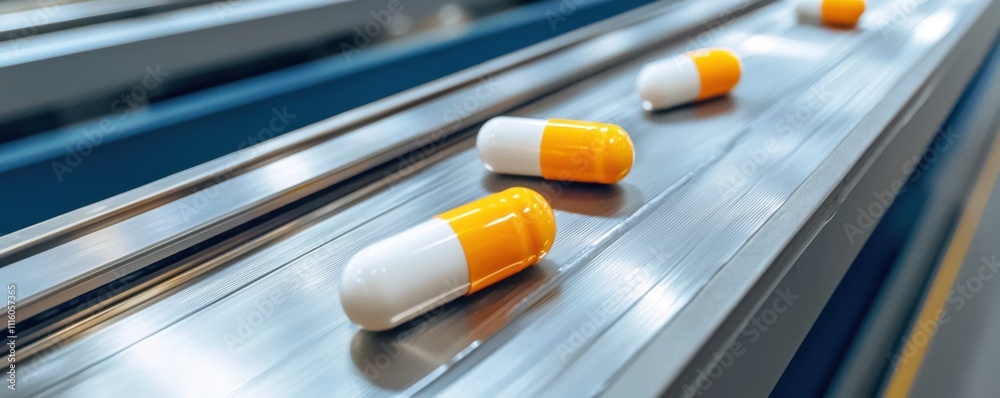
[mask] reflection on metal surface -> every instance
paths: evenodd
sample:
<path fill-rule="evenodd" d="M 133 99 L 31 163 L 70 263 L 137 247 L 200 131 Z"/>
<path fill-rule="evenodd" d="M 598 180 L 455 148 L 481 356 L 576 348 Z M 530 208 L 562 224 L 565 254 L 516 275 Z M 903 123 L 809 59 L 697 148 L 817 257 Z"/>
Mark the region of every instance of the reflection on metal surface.
<path fill-rule="evenodd" d="M 162 12 L 211 2 L 211 0 L 100 0 L 12 1 L 8 0 L 0 3 L 0 41 L 9 40 L 17 40 L 43 33 L 72 28 L 133 16 Z"/>
<path fill-rule="evenodd" d="M 823 54 L 814 46 L 807 42 L 798 41 L 794 38 L 781 37 L 762 35 L 753 35 L 747 39 L 738 47 L 737 52 L 745 56 L 751 56 L 759 54 L 766 54 L 776 56 L 783 56 L 791 58 L 808 59 L 819 59 Z"/>
<path fill-rule="evenodd" d="M 199 393 L 269 395 L 278 384 L 282 395 L 384 396 L 422 392 L 450 395 L 585 395 L 598 393 L 656 332 L 664 328 L 775 214 L 879 101 L 890 96 L 910 97 L 914 92 L 897 90 L 897 85 L 939 42 L 918 42 L 905 35 L 887 37 L 865 22 L 857 33 L 796 25 L 786 4 L 774 4 L 735 19 L 715 32 L 713 45 L 755 49 L 744 61 L 746 79 L 728 97 L 667 112 L 647 113 L 639 108 L 633 84 L 642 63 L 686 50 L 683 41 L 668 41 L 639 58 L 626 57 L 604 44 L 590 42 L 531 68 L 512 71 L 496 98 L 530 99 L 512 94 L 546 72 L 561 73 L 569 63 L 592 62 L 590 72 L 602 71 L 592 54 L 605 54 L 621 63 L 589 80 L 556 80 L 546 92 L 562 89 L 514 111 L 517 116 L 602 120 L 618 124 L 631 133 L 636 146 L 636 164 L 628 178 L 612 188 L 496 175 L 483 171 L 469 138 L 448 146 L 449 156 L 416 163 L 421 166 L 405 174 L 388 176 L 350 205 L 328 210 L 312 222 L 231 259 L 225 265 L 177 286 L 174 292 L 139 307 L 56 349 L 59 354 L 30 359 L 22 383 L 29 394 L 92 396 L 122 394 L 155 385 L 162 394 Z M 345 261 L 357 250 L 459 204 L 519 184 L 546 195 L 555 210 L 560 235 L 550 255 L 540 264 L 471 296 L 458 299 L 390 332 L 362 333 L 345 319 L 336 290 Z M 459 91 L 416 106 L 401 118 L 379 120 L 342 138 L 295 153 L 296 173 L 280 173 L 283 179 L 320 179 L 348 144 L 365 146 L 376 131 L 403 131 L 423 121 L 433 124 L 449 106 L 462 103 L 468 96 Z M 218 374 L 218 381 L 197 391 L 159 381 L 173 372 L 171 360 L 151 360 L 137 374 L 134 360 L 174 345 L 207 364 L 195 378 Z M 900 26 L 906 30 L 951 11 L 955 17 L 948 32 L 967 26 L 986 1 L 964 3 L 968 10 L 944 0 L 927 2 Z M 244 185 L 264 180 L 291 189 L 296 183 L 267 178 L 263 167 L 242 175 L 245 183 L 234 182 L 219 213 L 255 194 L 274 201 L 274 191 L 252 191 Z M 649 30 L 616 33 L 625 44 L 649 34 Z M 513 103 L 487 105 L 483 113 L 504 111 Z M 674 366 L 684 358 L 664 358 L 664 366 Z M 803 52 L 783 50 L 787 43 L 796 43 Z M 783 230 L 785 242 L 797 231 Z M 881 4 L 876 13 L 895 5 Z"/>
<path fill-rule="evenodd" d="M 36 255 L 0 268 L 0 277 L 23 275 L 40 264 L 62 263 L 56 273 L 34 274 L 35 278 L 23 281 L 23 316 L 30 317 L 53 307 L 60 301 L 83 293 L 110 281 L 109 275 L 127 274 L 249 220 L 313 193 L 422 146 L 438 147 L 446 137 L 509 108 L 515 103 L 531 99 L 565 85 L 574 76 L 586 76 L 606 68 L 611 61 L 628 57 L 661 40 L 654 32 L 669 35 L 685 26 L 659 23 L 709 15 L 723 7 L 744 2 L 734 2 L 688 7 L 667 15 L 663 13 L 674 8 L 658 6 L 657 12 L 632 15 L 644 22 L 610 34 L 634 44 L 626 47 L 604 48 L 585 42 L 559 53 L 559 58 L 542 58 L 505 73 L 462 81 L 450 91 L 404 110 L 394 117 L 374 121 L 338 137 L 240 174 L 231 174 L 242 170 L 224 162 L 225 182 L 204 189 L 116 224 L 115 228 L 134 231 L 132 245 L 119 252 L 101 250 L 101 242 L 112 238 L 108 229 L 99 230 Z M 336 117 L 303 129 L 306 139 L 324 135 L 331 125 L 342 128 L 343 119 Z M 284 175 L 284 169 L 292 165 L 302 172 L 285 179 L 268 179 L 267 175 Z M 14 236 L 12 246 L 30 245 L 33 239 Z M 601 36 L 604 28 L 584 34 Z M 414 161 L 405 158 L 402 172 Z M 361 112 L 364 122 L 373 116 Z M 611 20 L 612 26 L 619 26 L 623 21 Z M 348 119 L 348 125 L 359 122 Z M 395 103 L 390 109 L 404 105 Z M 428 126 L 418 130 L 413 126 Z"/>
<path fill-rule="evenodd" d="M 358 372 L 368 381 L 383 389 L 393 391 L 402 391 L 416 383 L 439 367 L 450 358 L 440 356 L 440 352 L 425 347 L 409 344 L 405 335 L 390 332 L 380 333 L 359 330 L 351 340 L 351 357 Z"/>
<path fill-rule="evenodd" d="M 915 28 L 913 35 L 913 40 L 922 43 L 932 43 L 939 40 L 952 29 L 955 22 L 956 16 L 954 11 L 948 10 L 936 14 L 928 18 L 922 23 Z"/>

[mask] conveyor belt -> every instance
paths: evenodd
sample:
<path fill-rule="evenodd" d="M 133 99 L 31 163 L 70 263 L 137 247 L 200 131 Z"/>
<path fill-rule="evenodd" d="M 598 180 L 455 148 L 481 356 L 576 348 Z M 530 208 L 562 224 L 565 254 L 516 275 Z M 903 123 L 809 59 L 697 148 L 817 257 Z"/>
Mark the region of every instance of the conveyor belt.
<path fill-rule="evenodd" d="M 392 161 L 394 157 L 417 148 L 394 142 L 389 161 L 356 178 L 354 194 L 315 189 L 319 196 L 296 195 L 285 184 L 333 161 L 316 148 L 352 150 L 385 142 L 346 134 L 253 168 L 260 190 L 287 189 L 266 199 L 280 204 L 339 198 L 273 227 L 253 239 L 178 259 L 189 266 L 139 290 L 103 315 L 75 320 L 65 333 L 42 338 L 18 377 L 23 395 L 116 396 L 142 391 L 151 395 L 384 396 L 400 393 L 439 393 L 443 395 L 572 395 L 629 391 L 617 381 L 634 377 L 629 364 L 641 363 L 643 350 L 670 326 L 712 332 L 716 321 L 680 325 L 670 322 L 698 296 L 729 294 L 712 316 L 725 317 L 778 257 L 805 246 L 835 211 L 860 168 L 914 116 L 904 113 L 926 99 L 922 90 L 975 25 L 995 35 L 997 7 L 991 2 L 929 0 L 899 19 L 899 1 L 872 3 L 859 30 L 845 31 L 797 24 L 787 3 L 756 4 L 668 40 L 645 37 L 651 30 L 625 28 L 538 58 L 550 75 L 516 75 L 531 66 L 516 65 L 485 77 L 468 90 L 427 97 L 424 118 L 462 128 L 449 139 L 419 142 L 423 149 Z M 515 185 L 542 191 L 556 210 L 558 237 L 550 255 L 541 264 L 475 295 L 459 299 L 399 329 L 379 334 L 360 331 L 345 318 L 338 300 L 339 278 L 346 260 L 360 248 L 460 204 Z M 630 132 L 637 147 L 635 168 L 623 182 L 610 187 L 491 175 L 479 163 L 471 137 L 478 121 L 525 101 L 508 115 L 605 121 L 618 124 Z M 633 83 L 644 62 L 708 45 L 732 47 L 743 56 L 744 79 L 730 97 L 653 115 L 641 110 Z M 82 255 L 87 235 L 35 254 L 23 243 L 10 253 L 19 261 L 0 269 L 5 279 L 46 259 L 66 255 L 78 242 Z M 661 355 L 668 382 L 679 376 L 705 341 L 682 341 Z M 256 193 L 235 179 L 205 199 L 192 218 L 233 205 L 228 196 Z M 735 265 L 753 273 L 738 290 L 702 292 L 719 272 Z M 674 16 L 713 11 L 702 1 L 645 9 L 671 11 L 643 21 L 662 24 Z M 426 129 L 425 119 L 362 119 L 363 128 Z M 95 232 L 105 245 L 133 245 L 142 238 L 122 234 L 113 224 Z M 554 65 L 585 64 L 580 82 L 561 81 Z M 135 257 L 99 259 L 127 266 L 100 271 L 119 278 Z M 617 47 L 633 44 L 655 49 L 636 57 Z M 527 85 L 541 81 L 545 87 L 498 103 Z M 48 292 L 38 279 L 24 287 L 40 294 Z M 302 183 L 321 185 L 330 179 L 317 176 Z M 101 253 L 134 253 L 107 246 Z M 606 56 L 609 61 L 586 59 L 585 54 Z M 218 223 L 212 228 L 225 229 L 239 223 Z M 931 137 L 912 136 L 917 145 Z M 182 217 L 164 210 L 160 217 Z M 459 109 L 457 120 L 445 112 Z M 718 2 L 728 7 L 747 2 Z"/>

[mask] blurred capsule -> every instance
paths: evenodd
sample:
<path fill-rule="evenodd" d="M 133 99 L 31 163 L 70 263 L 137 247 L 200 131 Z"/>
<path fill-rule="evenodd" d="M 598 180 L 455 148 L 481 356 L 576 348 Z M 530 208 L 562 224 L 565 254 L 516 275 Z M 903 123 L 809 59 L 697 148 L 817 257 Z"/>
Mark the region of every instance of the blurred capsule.
<path fill-rule="evenodd" d="M 624 178 L 631 169 L 634 158 L 634 149 L 628 134 L 619 126 L 604 123 L 557 119 L 546 120 L 512 117 L 497 117 L 484 124 L 477 137 L 477 147 L 481 159 L 488 170 L 499 173 L 542 177 L 551 180 L 612 184 Z"/>
<path fill-rule="evenodd" d="M 471 294 L 508 277 L 537 262 L 547 254 L 553 243 L 556 231 L 553 211 L 547 201 L 538 193 L 526 188 L 511 188 L 445 212 L 428 221 L 361 250 L 347 264 L 341 282 L 340 299 L 345 312 L 350 320 L 366 330 L 379 331 L 390 329 L 463 295 Z"/>
<path fill-rule="evenodd" d="M 666 109 L 683 104 L 707 99 L 723 95 L 732 90 L 740 80 L 741 68 L 739 57 L 731 50 L 723 49 L 702 49 L 649 63 L 642 69 L 637 80 L 637 88 L 643 101 L 643 108 L 650 111 Z"/>
<path fill-rule="evenodd" d="M 846 27 L 850 28 L 856 26 L 866 7 L 864 0 L 798 0 L 796 4 L 796 10 L 800 19 L 806 22 L 838 27 Z"/>

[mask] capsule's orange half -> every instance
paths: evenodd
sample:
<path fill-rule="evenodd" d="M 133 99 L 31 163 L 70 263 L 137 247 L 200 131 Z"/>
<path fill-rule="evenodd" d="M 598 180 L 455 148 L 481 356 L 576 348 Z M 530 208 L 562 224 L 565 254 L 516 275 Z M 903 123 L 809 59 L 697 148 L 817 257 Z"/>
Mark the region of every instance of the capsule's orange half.
<path fill-rule="evenodd" d="M 555 219 L 550 205 L 539 193 L 526 188 L 511 188 L 438 215 L 449 224 L 455 232 L 463 248 L 468 265 L 470 284 L 468 294 L 478 291 L 510 276 L 537 262 L 550 250 L 555 238 Z"/>
<path fill-rule="evenodd" d="M 612 124 L 558 119 L 549 119 L 543 132 L 540 155 L 541 174 L 544 179 L 612 184 L 624 178 L 631 169 L 634 158 L 634 149 L 628 134 L 620 127 Z"/>
<path fill-rule="evenodd" d="M 857 24 L 866 7 L 864 0 L 823 0 L 821 10 L 822 20 L 825 25 L 852 27 Z"/>
<path fill-rule="evenodd" d="M 726 94 L 734 88 L 740 80 L 741 72 L 740 62 L 734 53 L 728 50 L 720 49 L 706 49 L 693 51 L 688 53 L 697 67 L 701 83 L 701 88 L 697 100 L 704 100 Z"/>

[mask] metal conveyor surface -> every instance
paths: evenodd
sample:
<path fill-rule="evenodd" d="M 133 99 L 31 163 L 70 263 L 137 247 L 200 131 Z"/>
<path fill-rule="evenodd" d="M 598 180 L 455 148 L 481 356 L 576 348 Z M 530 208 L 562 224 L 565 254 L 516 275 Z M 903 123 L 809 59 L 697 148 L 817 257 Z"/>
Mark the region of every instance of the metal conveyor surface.
<path fill-rule="evenodd" d="M 21 289 L 35 307 L 24 310 L 41 317 L 65 309 L 64 302 L 151 265 L 164 267 L 147 282 L 122 287 L 111 304 L 42 322 L 19 382 L 24 396 L 112 396 L 147 390 L 151 395 L 358 396 L 429 393 L 452 396 L 621 393 L 654 394 L 669 386 L 637 387 L 621 383 L 642 375 L 643 351 L 665 335 L 678 337 L 655 370 L 677 389 L 707 347 L 728 338 L 719 326 L 748 316 L 775 285 L 870 171 L 868 167 L 904 133 L 910 142 L 900 154 L 921 150 L 944 115 L 922 111 L 929 101 L 948 99 L 950 90 L 935 96 L 945 72 L 964 87 L 962 61 L 977 65 L 984 52 L 965 43 L 971 35 L 995 35 L 1000 8 L 993 2 L 928 0 L 900 19 L 898 1 L 873 2 L 858 30 L 838 30 L 800 24 L 788 3 L 763 1 L 661 2 L 611 20 L 558 45 L 546 44 L 371 106 L 334 121 L 345 127 L 332 134 L 329 123 L 261 148 L 252 148 L 203 169 L 202 177 L 153 187 L 86 213 L 71 214 L 84 222 L 54 220 L 48 224 L 2 241 L 0 276 L 12 281 L 19 272 L 32 273 Z M 337 290 L 344 263 L 359 249 L 458 205 L 513 186 L 529 187 L 548 197 L 556 212 L 558 234 L 552 252 L 540 264 L 485 290 L 443 306 L 397 330 L 379 333 L 362 332 L 344 317 Z M 630 175 L 618 185 L 603 186 L 494 175 L 482 168 L 473 145 L 479 123 L 498 114 L 603 121 L 622 125 L 636 143 L 636 162 Z M 743 56 L 743 80 L 729 97 L 653 114 L 642 110 L 633 84 L 640 67 L 649 61 L 705 46 L 731 47 Z M 49 274 L 35 274 L 46 262 L 73 258 Z M 839 276 L 832 270 L 825 282 L 834 287 Z"/>

